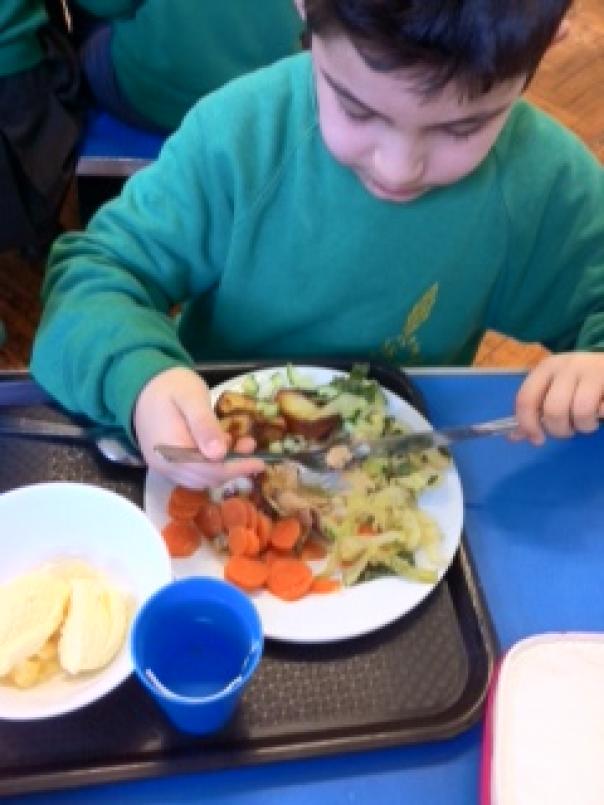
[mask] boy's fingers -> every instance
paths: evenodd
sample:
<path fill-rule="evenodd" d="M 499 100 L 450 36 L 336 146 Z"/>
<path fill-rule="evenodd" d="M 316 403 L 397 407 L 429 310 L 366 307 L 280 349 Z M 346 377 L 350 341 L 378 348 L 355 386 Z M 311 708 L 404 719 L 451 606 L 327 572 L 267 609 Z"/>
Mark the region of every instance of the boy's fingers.
<path fill-rule="evenodd" d="M 599 426 L 599 419 L 603 414 L 604 405 L 601 401 L 603 392 L 599 378 L 591 375 L 582 377 L 577 385 L 572 403 L 572 421 L 575 430 L 584 433 L 594 432 Z"/>
<path fill-rule="evenodd" d="M 198 463 L 177 464 L 165 462 L 161 468 L 161 472 L 168 477 L 176 484 L 182 485 L 191 488 L 208 488 L 217 487 L 231 480 L 256 474 L 264 469 L 263 463 L 255 459 L 231 462 L 227 464 L 217 463 L 202 464 Z"/>
<path fill-rule="evenodd" d="M 543 403 L 551 382 L 551 374 L 541 365 L 531 372 L 523 383 L 516 398 L 516 414 L 519 425 L 517 436 L 522 435 L 536 445 L 543 444 L 545 436 L 541 422 Z"/>
<path fill-rule="evenodd" d="M 562 438 L 572 435 L 575 429 L 573 418 L 573 407 L 578 380 L 574 375 L 565 374 L 557 376 L 551 383 L 544 400 L 542 414 L 542 423 L 546 431 L 555 437 Z"/>
<path fill-rule="evenodd" d="M 229 436 L 223 431 L 218 422 L 209 418 L 201 422 L 199 420 L 189 424 L 191 432 L 196 444 L 202 453 L 211 461 L 218 461 L 224 458 L 230 444 Z"/>
<path fill-rule="evenodd" d="M 233 445 L 231 436 L 221 426 L 211 407 L 209 398 L 206 405 L 191 407 L 183 406 L 183 413 L 192 436 L 200 451 L 211 461 L 220 461 L 230 449 L 238 453 L 247 454 L 252 453 L 257 445 L 253 437 L 241 437 Z"/>
<path fill-rule="evenodd" d="M 238 453 L 245 454 L 249 454 L 253 453 L 256 448 L 256 443 L 255 439 L 249 436 L 243 436 L 237 440 L 233 446 L 233 451 Z"/>
<path fill-rule="evenodd" d="M 234 460 L 223 463 L 219 462 L 213 463 L 190 465 L 182 465 L 187 468 L 189 476 L 195 480 L 195 485 L 200 485 L 209 488 L 219 486 L 229 481 L 239 478 L 252 476 L 264 470 L 264 464 L 258 459 L 249 458 L 249 459 Z"/>
<path fill-rule="evenodd" d="M 192 436 L 201 453 L 211 462 L 218 462 L 217 468 L 212 468 L 206 465 L 202 469 L 198 464 L 198 470 L 206 475 L 209 482 L 218 484 L 243 475 L 255 474 L 263 470 L 264 466 L 260 460 L 244 457 L 248 454 L 252 454 L 256 444 L 254 439 L 250 437 L 240 438 L 232 447 L 235 452 L 243 454 L 241 459 L 230 460 L 226 463 L 222 462 L 231 446 L 231 436 L 223 430 L 218 420 L 210 408 L 198 412 L 198 416 L 187 422 Z"/>
<path fill-rule="evenodd" d="M 589 353 L 571 353 L 548 357 L 530 373 L 522 385 L 516 400 L 520 432 L 535 443 L 539 443 L 538 427 L 541 431 L 541 439 L 544 431 L 556 437 L 567 437 L 578 431 L 588 433 L 598 429 L 600 418 L 604 418 L 604 355 Z"/>
<path fill-rule="evenodd" d="M 211 461 L 222 460 L 230 446 L 230 437 L 222 428 L 211 407 L 209 396 L 203 396 L 181 402 L 181 411 L 195 444 L 203 454 Z"/>
<path fill-rule="evenodd" d="M 255 475 L 265 470 L 264 464 L 261 460 L 251 457 L 238 460 L 233 460 L 221 465 L 221 476 L 224 482 L 226 475 L 226 480 L 231 480 L 243 476 L 248 476 Z"/>

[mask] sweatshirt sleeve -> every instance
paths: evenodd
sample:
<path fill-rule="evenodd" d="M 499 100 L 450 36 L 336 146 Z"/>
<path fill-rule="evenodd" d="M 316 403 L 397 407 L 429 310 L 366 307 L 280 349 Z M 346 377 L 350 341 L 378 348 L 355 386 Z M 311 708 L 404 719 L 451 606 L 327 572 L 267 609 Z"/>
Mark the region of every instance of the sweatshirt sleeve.
<path fill-rule="evenodd" d="M 170 309 L 210 288 L 220 275 L 232 227 L 231 177 L 217 154 L 216 160 L 208 156 L 202 118 L 194 107 L 177 133 L 167 141 L 157 161 L 128 180 L 120 197 L 98 210 L 85 232 L 69 233 L 60 238 L 52 249 L 42 293 L 45 306 L 33 348 L 31 370 L 37 381 L 66 408 L 86 415 L 103 424 L 123 426 L 129 432 L 132 408 L 141 389 L 155 374 L 176 365 L 192 365 L 192 359 L 180 343 Z"/>
<path fill-rule="evenodd" d="M 502 168 L 502 187 L 510 230 L 507 265 L 495 290 L 489 326 L 521 340 L 542 342 L 555 352 L 576 349 L 604 351 L 604 168 L 575 136 L 544 115 L 527 107 L 510 135 L 509 153 L 502 158 L 511 161 L 511 169 Z M 517 161 L 513 153 L 524 154 Z"/>

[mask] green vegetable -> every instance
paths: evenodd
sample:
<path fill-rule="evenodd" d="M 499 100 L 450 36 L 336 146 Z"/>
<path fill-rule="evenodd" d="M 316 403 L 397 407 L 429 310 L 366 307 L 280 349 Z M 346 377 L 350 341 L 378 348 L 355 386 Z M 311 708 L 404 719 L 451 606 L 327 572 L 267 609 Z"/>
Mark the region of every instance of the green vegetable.
<path fill-rule="evenodd" d="M 262 400 L 257 403 L 257 410 L 263 415 L 268 418 L 274 417 L 279 414 L 279 406 L 275 403 Z"/>
<path fill-rule="evenodd" d="M 255 399 L 257 398 L 259 391 L 259 384 L 256 378 L 252 375 L 248 375 L 243 379 L 242 386 L 242 393 Z"/>
<path fill-rule="evenodd" d="M 383 394 L 379 385 L 375 380 L 368 378 L 369 365 L 365 364 L 355 364 L 352 368 L 348 376 L 334 378 L 329 385 L 338 390 L 362 397 L 370 403 L 374 403 L 383 398 Z"/>
<path fill-rule="evenodd" d="M 305 376 L 298 371 L 298 369 L 291 364 L 288 364 L 286 368 L 287 379 L 289 384 L 294 388 L 302 390 L 314 390 L 317 384 L 310 378 Z"/>
<path fill-rule="evenodd" d="M 275 394 L 286 385 L 286 379 L 282 373 L 278 372 L 274 372 L 267 380 L 263 382 L 260 395 L 264 400 L 273 401 Z"/>
<path fill-rule="evenodd" d="M 368 410 L 369 404 L 366 398 L 349 392 L 342 392 L 324 405 L 321 410 L 323 415 L 340 414 L 344 420 L 353 420 L 363 412 Z"/>

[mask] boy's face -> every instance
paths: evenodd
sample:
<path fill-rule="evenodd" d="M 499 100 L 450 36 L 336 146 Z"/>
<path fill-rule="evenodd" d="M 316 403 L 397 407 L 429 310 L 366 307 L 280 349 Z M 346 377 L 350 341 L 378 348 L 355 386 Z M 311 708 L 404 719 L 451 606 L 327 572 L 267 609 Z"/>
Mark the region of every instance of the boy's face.
<path fill-rule="evenodd" d="M 334 34 L 325 37 L 313 35 L 311 47 L 316 81 L 320 128 L 327 148 L 338 161 L 353 170 L 368 191 L 377 198 L 398 203 L 410 202 L 433 189 L 452 184 L 472 172 L 485 158 L 503 127 L 512 105 L 524 89 L 525 77 L 497 86 L 487 94 L 470 100 L 461 97 L 457 86 L 449 85 L 428 100 L 418 93 L 411 77 L 403 71 L 379 72 L 370 68 L 346 36 Z"/>

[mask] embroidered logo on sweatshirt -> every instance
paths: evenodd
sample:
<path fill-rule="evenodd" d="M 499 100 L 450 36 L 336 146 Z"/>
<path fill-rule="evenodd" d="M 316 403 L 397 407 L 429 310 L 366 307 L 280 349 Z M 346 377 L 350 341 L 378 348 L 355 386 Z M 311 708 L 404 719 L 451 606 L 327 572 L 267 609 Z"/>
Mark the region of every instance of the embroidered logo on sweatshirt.
<path fill-rule="evenodd" d="M 383 357 L 390 361 L 402 362 L 406 364 L 419 364 L 421 360 L 421 350 L 418 332 L 423 324 L 430 318 L 438 295 L 439 283 L 434 283 L 420 298 L 412 307 L 398 335 L 386 340 L 380 350 Z"/>

